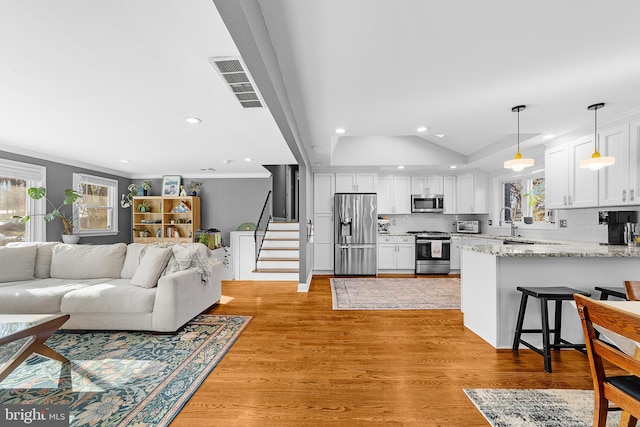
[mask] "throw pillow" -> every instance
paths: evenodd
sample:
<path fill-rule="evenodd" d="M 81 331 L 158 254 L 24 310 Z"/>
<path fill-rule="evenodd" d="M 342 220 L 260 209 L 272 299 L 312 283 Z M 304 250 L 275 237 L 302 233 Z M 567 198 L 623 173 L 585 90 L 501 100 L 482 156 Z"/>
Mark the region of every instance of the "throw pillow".
<path fill-rule="evenodd" d="M 7 282 L 27 280 L 34 280 L 34 275 L 37 245 L 28 245 L 30 246 L 10 247 L 0 247 L 0 276 L 0 282 Z"/>
<path fill-rule="evenodd" d="M 152 288 L 156 286 L 162 272 L 166 267 L 169 260 L 172 254 L 172 249 L 169 247 L 149 247 L 145 249 L 139 265 L 129 284 L 145 288 Z"/>
<path fill-rule="evenodd" d="M 8 247 L 13 247 L 36 246 L 37 248 L 35 264 L 35 278 L 50 278 L 50 271 L 53 247 L 59 244 L 59 242 L 11 242 L 6 245 Z"/>
<path fill-rule="evenodd" d="M 138 243 L 132 243 L 127 246 L 126 256 L 123 267 L 120 274 L 120 277 L 123 278 L 131 279 L 135 273 L 140 263 L 142 256 L 143 249 L 149 245 Z"/>
<path fill-rule="evenodd" d="M 54 247 L 52 257 L 50 274 L 52 278 L 74 279 L 119 278 L 123 267 L 127 245 L 123 243 L 118 243 L 109 245 L 88 245 L 60 244 Z"/>

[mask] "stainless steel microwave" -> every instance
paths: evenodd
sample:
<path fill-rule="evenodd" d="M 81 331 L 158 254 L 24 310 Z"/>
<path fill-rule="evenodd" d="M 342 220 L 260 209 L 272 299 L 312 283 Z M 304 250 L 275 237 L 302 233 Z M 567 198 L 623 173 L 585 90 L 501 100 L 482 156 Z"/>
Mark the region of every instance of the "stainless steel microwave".
<path fill-rule="evenodd" d="M 480 233 L 480 223 L 481 222 L 473 220 L 475 221 L 466 220 L 468 221 L 456 221 L 456 231 L 459 233 Z"/>
<path fill-rule="evenodd" d="M 411 197 L 411 204 L 412 212 L 444 212 L 444 196 L 440 194 L 413 194 Z"/>

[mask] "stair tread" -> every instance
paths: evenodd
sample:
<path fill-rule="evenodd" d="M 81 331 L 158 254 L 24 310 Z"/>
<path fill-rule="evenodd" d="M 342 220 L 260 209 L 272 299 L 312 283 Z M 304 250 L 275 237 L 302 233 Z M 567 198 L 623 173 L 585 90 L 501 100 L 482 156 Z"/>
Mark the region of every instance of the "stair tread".
<path fill-rule="evenodd" d="M 254 269 L 253 272 L 258 273 L 298 273 L 300 269 L 296 268 L 262 268 L 260 269 Z"/>
<path fill-rule="evenodd" d="M 266 237 L 262 240 L 267 241 L 299 241 L 299 238 L 268 238 Z"/>
<path fill-rule="evenodd" d="M 299 257 L 279 257 L 267 258 L 261 257 L 257 260 L 260 261 L 299 261 Z"/>
<path fill-rule="evenodd" d="M 261 251 L 266 250 L 274 250 L 279 251 L 277 250 L 284 251 L 299 251 L 299 248 L 297 247 L 263 247 L 262 246 Z"/>

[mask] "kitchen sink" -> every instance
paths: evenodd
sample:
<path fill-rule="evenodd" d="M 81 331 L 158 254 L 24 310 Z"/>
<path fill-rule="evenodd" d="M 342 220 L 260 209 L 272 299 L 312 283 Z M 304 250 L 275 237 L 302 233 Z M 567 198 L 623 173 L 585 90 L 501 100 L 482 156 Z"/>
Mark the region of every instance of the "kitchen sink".
<path fill-rule="evenodd" d="M 531 245 L 536 244 L 533 242 L 523 242 L 508 240 L 504 240 L 503 243 L 505 245 Z"/>

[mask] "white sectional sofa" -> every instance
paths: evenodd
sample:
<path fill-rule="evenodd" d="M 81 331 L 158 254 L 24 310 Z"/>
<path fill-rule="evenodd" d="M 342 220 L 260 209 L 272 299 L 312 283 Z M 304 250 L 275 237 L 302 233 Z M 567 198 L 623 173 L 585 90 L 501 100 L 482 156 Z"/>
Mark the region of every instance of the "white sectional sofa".
<path fill-rule="evenodd" d="M 40 243 L 12 243 L 5 247 L 0 247 L 0 314 L 67 313 L 71 316 L 62 329 L 101 330 L 143 330 L 161 332 L 174 332 L 191 319 L 219 301 L 221 296 L 221 262 L 211 257 L 211 251 L 202 244 L 161 245 L 155 244 L 70 245 L 53 242 Z"/>

